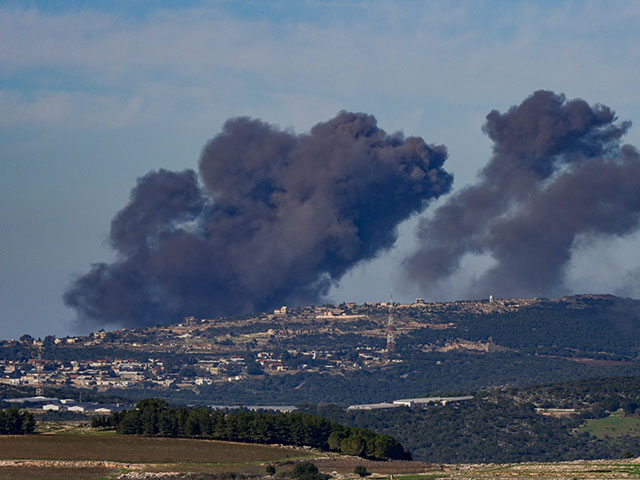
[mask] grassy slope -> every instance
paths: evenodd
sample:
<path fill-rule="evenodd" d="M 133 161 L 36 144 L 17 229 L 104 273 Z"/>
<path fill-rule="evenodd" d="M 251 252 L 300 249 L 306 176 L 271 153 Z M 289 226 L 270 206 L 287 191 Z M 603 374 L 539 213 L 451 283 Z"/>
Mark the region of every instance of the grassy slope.
<path fill-rule="evenodd" d="M 613 438 L 627 435 L 640 436 L 640 418 L 636 417 L 628 417 L 616 414 L 605 418 L 588 420 L 582 430 L 600 439 Z"/>

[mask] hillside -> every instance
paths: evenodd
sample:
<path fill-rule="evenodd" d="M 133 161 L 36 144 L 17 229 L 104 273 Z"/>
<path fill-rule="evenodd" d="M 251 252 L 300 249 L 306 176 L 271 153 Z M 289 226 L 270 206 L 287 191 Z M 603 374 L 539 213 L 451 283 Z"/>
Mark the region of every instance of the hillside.
<path fill-rule="evenodd" d="M 640 301 L 604 295 L 583 295 L 554 299 L 520 299 L 401 304 L 347 304 L 278 309 L 274 312 L 242 317 L 207 319 L 188 317 L 176 324 L 129 330 L 99 331 L 84 337 L 34 339 L 26 335 L 17 340 L 0 341 L 0 383 L 25 387 L 42 383 L 47 389 L 76 388 L 136 399 L 155 395 L 177 403 L 266 405 L 326 402 L 344 404 L 389 401 L 389 392 L 394 392 L 394 398 L 529 385 L 552 381 L 640 374 Z M 390 312 L 394 319 L 395 351 L 386 351 L 387 322 Z"/>
<path fill-rule="evenodd" d="M 412 480 L 494 479 L 499 478 L 535 479 L 546 478 L 574 478 L 583 480 L 636 478 L 640 473 L 640 467 L 635 459 L 562 463 L 477 464 L 453 465 L 400 461 L 377 462 L 336 455 L 319 455 L 313 451 L 281 447 L 200 440 L 128 437 L 97 434 L 79 431 L 74 434 L 15 437 L 0 437 L 0 479 L 12 480 L 18 478 L 25 480 L 99 480 L 108 478 L 126 480 L 222 480 L 226 479 L 251 480 L 285 478 L 298 462 L 311 461 L 333 479 L 342 480 L 361 478 L 353 473 L 356 465 L 364 466 L 378 478 Z M 275 477 L 266 476 L 266 465 L 273 465 L 277 472 Z"/>
<path fill-rule="evenodd" d="M 615 378 L 584 380 L 522 388 L 496 389 L 475 393 L 472 400 L 450 405 L 433 404 L 422 408 L 403 407 L 390 409 L 350 411 L 334 406 L 307 406 L 305 410 L 348 425 L 361 427 L 395 436 L 418 460 L 449 463 L 548 461 L 566 461 L 584 459 L 640 457 L 640 377 L 619 377 Z"/>
<path fill-rule="evenodd" d="M 0 480 L 11 480 L 18 478 L 25 480 L 99 480 L 107 478 L 125 480 L 223 480 L 227 479 L 254 480 L 274 478 L 265 474 L 266 466 L 273 465 L 276 469 L 276 478 L 282 478 L 294 468 L 296 462 L 311 461 L 333 479 L 342 480 L 361 478 L 353 473 L 356 465 L 364 466 L 381 479 L 432 480 L 516 478 L 520 479 L 565 478 L 589 480 L 638 478 L 640 467 L 636 459 L 560 463 L 479 464 L 453 465 L 398 461 L 375 462 L 343 456 L 318 456 L 315 452 L 306 450 L 201 440 L 149 438 L 131 438 L 114 436 L 75 434 L 71 435 L 45 435 L 20 438 L 0 438 Z"/>

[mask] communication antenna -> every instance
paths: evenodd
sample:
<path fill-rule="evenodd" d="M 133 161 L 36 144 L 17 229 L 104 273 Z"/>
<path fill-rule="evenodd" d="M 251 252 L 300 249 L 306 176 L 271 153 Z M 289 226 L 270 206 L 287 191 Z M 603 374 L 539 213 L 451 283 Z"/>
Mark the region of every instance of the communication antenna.
<path fill-rule="evenodd" d="M 44 396 L 43 385 L 43 373 L 44 367 L 42 359 L 42 347 L 41 344 L 38 348 L 38 354 L 36 362 L 36 383 L 35 396 Z"/>
<path fill-rule="evenodd" d="M 386 349 L 387 353 L 395 351 L 395 335 L 394 326 L 393 303 L 393 297 L 391 292 L 390 298 L 388 319 L 387 326 L 387 336 L 386 340 L 387 342 Z"/>

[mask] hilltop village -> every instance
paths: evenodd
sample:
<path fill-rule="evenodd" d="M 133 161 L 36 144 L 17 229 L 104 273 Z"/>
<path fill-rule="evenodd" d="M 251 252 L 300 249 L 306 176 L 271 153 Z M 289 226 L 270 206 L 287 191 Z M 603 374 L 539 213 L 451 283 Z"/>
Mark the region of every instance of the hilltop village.
<path fill-rule="evenodd" d="M 540 301 L 534 299 L 428 303 L 418 298 L 413 304 L 366 303 L 361 305 L 353 303 L 295 308 L 283 307 L 265 314 L 235 318 L 201 319 L 186 317 L 178 324 L 134 329 L 122 329 L 109 332 L 102 330 L 84 336 L 35 339 L 26 334 L 17 340 L 0 341 L 0 383 L 16 386 L 33 386 L 40 390 L 49 386 L 67 386 L 101 391 L 132 388 L 197 389 L 202 386 L 233 382 L 264 376 L 293 375 L 302 372 L 340 375 L 350 371 L 382 368 L 390 364 L 403 362 L 402 356 L 394 351 L 394 344 L 413 331 L 421 329 L 451 330 L 456 328 L 455 320 L 465 316 L 514 311 Z M 488 342 L 475 342 L 458 339 L 438 345 L 419 345 L 423 351 L 450 351 L 455 350 L 488 351 L 499 348 Z"/>

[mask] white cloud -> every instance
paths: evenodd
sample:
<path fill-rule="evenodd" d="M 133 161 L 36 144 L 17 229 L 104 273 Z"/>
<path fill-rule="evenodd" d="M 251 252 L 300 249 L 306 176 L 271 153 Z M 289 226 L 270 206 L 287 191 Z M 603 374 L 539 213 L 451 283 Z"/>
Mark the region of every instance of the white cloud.
<path fill-rule="evenodd" d="M 397 109 L 413 112 L 435 102 L 463 110 L 462 105 L 479 104 L 504 109 L 538 88 L 551 88 L 566 92 L 569 97 L 583 95 L 589 100 L 612 104 L 631 101 L 638 112 L 640 101 L 635 99 L 635 79 L 640 76 L 640 38 L 630 26 L 640 20 L 640 11 L 634 3 L 561 4 L 553 8 L 518 2 L 503 11 L 488 6 L 484 12 L 481 4 L 438 2 L 400 4 L 385 2 L 363 5 L 360 16 L 344 21 L 338 16 L 329 24 L 238 19 L 218 9 L 159 10 L 141 19 L 87 10 L 53 14 L 31 9 L 0 8 L 0 65 L 5 77 L 28 78 L 25 89 L 47 68 L 69 96 L 103 97 L 122 102 L 138 97 L 144 103 L 173 116 L 175 108 L 161 106 L 184 102 L 185 88 L 198 92 L 192 114 L 213 101 L 225 111 L 231 103 L 249 104 L 258 114 L 263 106 L 273 111 L 274 92 L 287 92 L 293 98 L 307 97 L 338 104 L 360 104 L 364 107 L 395 103 Z M 149 85 L 163 85 L 164 96 L 156 99 L 148 94 Z M 88 101 L 80 97 L 78 115 L 99 115 L 99 110 L 81 109 Z M 621 33 L 618 24 L 628 29 Z M 292 108 L 283 104 L 283 112 Z"/>
<path fill-rule="evenodd" d="M 127 98 L 119 98 L 112 96 L 105 96 L 91 95 L 84 92 L 57 92 L 39 91 L 26 95 L 21 92 L 0 90 L 0 110 L 3 114 L 0 118 L 0 126 L 9 127 L 26 127 L 32 125 L 54 125 L 60 128 L 113 128 L 128 124 L 144 109 L 144 100 L 138 96 L 134 96 Z"/>

